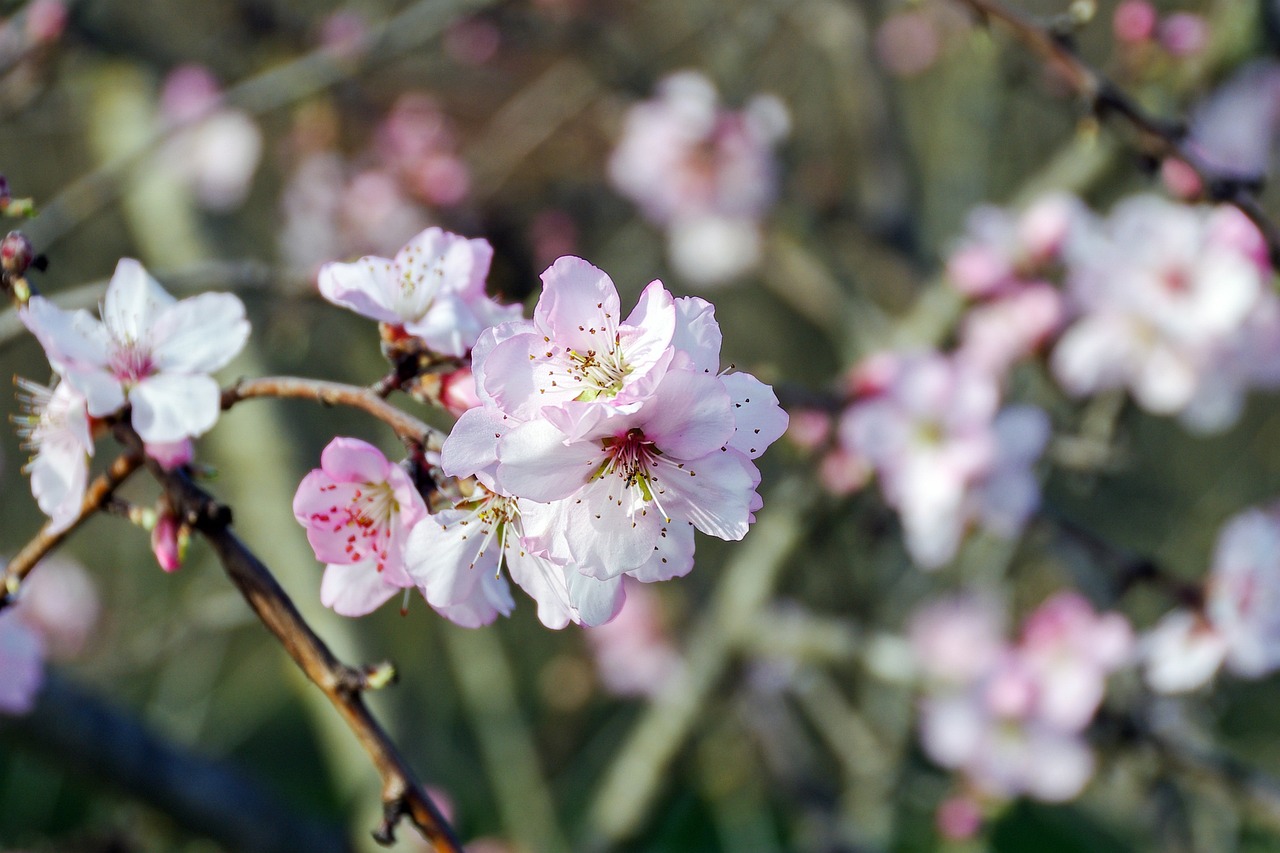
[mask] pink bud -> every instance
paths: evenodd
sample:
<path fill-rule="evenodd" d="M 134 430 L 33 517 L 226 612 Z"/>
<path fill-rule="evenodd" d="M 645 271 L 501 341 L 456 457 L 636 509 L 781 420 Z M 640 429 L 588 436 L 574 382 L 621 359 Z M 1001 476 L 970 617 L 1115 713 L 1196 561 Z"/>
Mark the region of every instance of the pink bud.
<path fill-rule="evenodd" d="M 184 525 L 180 524 L 176 516 L 167 512 L 160 515 L 152 531 L 151 543 L 152 549 L 161 568 L 167 572 L 173 572 L 180 568 L 185 557 L 186 548 L 189 541 L 189 529 Z"/>
<path fill-rule="evenodd" d="M 1157 20 L 1157 13 L 1153 5 L 1145 0 L 1126 0 L 1117 6 L 1113 18 L 1113 31 L 1117 40 L 1123 43 L 1132 44 L 1144 42 L 1152 38 L 1155 31 Z"/>
<path fill-rule="evenodd" d="M 184 439 L 176 442 L 160 443 L 149 443 L 145 444 L 146 455 L 160 464 L 164 469 L 168 471 L 189 463 L 194 457 L 194 447 L 191 439 Z"/>
<path fill-rule="evenodd" d="M 442 377 L 441 382 L 440 401 L 447 411 L 457 417 L 468 410 L 480 406 L 481 402 L 477 394 L 474 377 L 470 368 L 463 367 Z"/>

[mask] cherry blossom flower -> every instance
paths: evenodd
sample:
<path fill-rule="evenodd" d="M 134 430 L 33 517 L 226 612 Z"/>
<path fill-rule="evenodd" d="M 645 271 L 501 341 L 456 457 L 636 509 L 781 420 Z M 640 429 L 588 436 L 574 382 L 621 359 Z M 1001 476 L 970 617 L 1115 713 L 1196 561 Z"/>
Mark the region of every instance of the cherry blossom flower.
<path fill-rule="evenodd" d="M 215 423 L 220 411 L 220 389 L 210 373 L 226 365 L 242 348 L 250 332 L 241 301 L 232 294 L 206 293 L 179 301 L 167 293 L 136 260 L 122 258 L 109 284 L 99 321 L 84 311 L 66 312 L 42 297 L 33 297 L 22 314 L 23 321 L 42 344 L 56 372 L 85 398 L 88 414 L 93 417 L 110 416 L 129 404 L 133 428 L 148 443 L 173 442 L 203 434 Z"/>
<path fill-rule="evenodd" d="M 849 384 L 855 399 L 839 419 L 839 447 L 825 459 L 821 474 L 830 489 L 842 494 L 860 486 L 870 472 L 878 477 L 886 502 L 900 513 L 908 552 L 917 564 L 928 570 L 952 560 L 967 530 L 976 525 L 1002 538 L 1015 539 L 1039 504 L 1040 489 L 1035 467 L 1050 438 L 1048 415 L 1034 406 L 1014 405 L 998 411 L 999 393 L 994 374 L 962 349 L 948 357 L 935 352 L 878 353 L 855 370 Z"/>
<path fill-rule="evenodd" d="M 156 163 L 190 188 L 199 204 L 214 211 L 227 211 L 238 207 L 247 197 L 253 176 L 261 156 L 263 144 L 261 131 L 251 117 L 243 111 L 222 106 L 220 88 L 210 71 L 202 66 L 186 65 L 175 69 L 165 81 L 160 103 L 162 117 L 176 129 L 158 152 Z"/>
<path fill-rule="evenodd" d="M 612 621 L 589 630 L 585 634 L 602 684 L 607 691 L 618 696 L 655 696 L 669 680 L 683 670 L 684 662 L 672 644 L 662 620 L 660 601 L 656 592 L 635 579 L 624 576 L 623 583 L 627 604 Z"/>
<path fill-rule="evenodd" d="M 1149 196 L 1138 196 L 1119 203 L 1100 234 L 1070 260 L 1067 284 L 1080 317 L 1061 337 L 1052 355 L 1053 374 L 1069 393 L 1080 396 L 1112 388 L 1128 388 L 1142 407 L 1157 414 L 1180 414 L 1187 425 L 1205 431 L 1223 429 L 1234 421 L 1254 369 L 1244 366 L 1261 354 L 1273 362 L 1275 344 L 1257 340 L 1258 349 L 1245 356 L 1239 350 L 1242 340 L 1256 343 L 1247 333 L 1253 317 L 1265 303 L 1267 274 L 1255 256 L 1256 239 L 1242 239 L 1241 213 L 1230 208 L 1190 208 Z"/>
<path fill-rule="evenodd" d="M 24 469 L 30 474 L 32 492 L 40 509 L 50 517 L 51 532 L 64 531 L 80 514 L 87 485 L 89 460 L 94 451 L 90 425 L 83 396 L 67 382 L 60 382 L 52 390 L 20 378 L 19 385 L 25 397 L 24 405 L 26 412 L 19 420 L 19 431 L 34 454 Z"/>
<path fill-rule="evenodd" d="M 1228 650 L 1226 638 L 1201 614 L 1179 608 L 1167 614 L 1142 638 L 1141 649 L 1145 681 L 1155 692 L 1170 694 L 1193 691 L 1209 683 L 1223 664 Z"/>
<path fill-rule="evenodd" d="M 531 320 L 504 326 L 500 342 L 495 329 L 490 335 L 492 342 L 480 349 L 478 384 L 483 396 L 507 414 L 526 420 L 548 408 L 560 410 L 558 423 L 572 434 L 580 421 L 588 424 L 591 411 L 598 417 L 603 405 L 633 410 L 652 392 L 674 355 L 671 344 L 676 322 L 675 303 L 660 281 L 651 282 L 626 320 L 621 320 L 619 293 L 607 274 L 580 258 L 562 257 L 542 274 L 544 287 Z"/>
<path fill-rule="evenodd" d="M 1280 509 L 1248 509 L 1228 521 L 1218 538 L 1206 591 L 1205 616 L 1224 639 L 1227 649 L 1225 664 L 1233 673 L 1246 678 L 1262 677 L 1280 668 Z"/>
<path fill-rule="evenodd" d="M 84 651 L 101 614 L 100 600 L 94 583 L 88 572 L 77 562 L 56 554 L 42 559 L 35 570 L 23 581 L 17 605 L 13 608 L 25 623 L 36 631 L 43 641 L 46 656 L 53 660 L 65 661 L 74 659 Z"/>
<path fill-rule="evenodd" d="M 331 262 L 321 268 L 318 279 L 320 291 L 327 300 L 416 336 L 437 352 L 458 357 L 465 356 L 485 328 L 520 317 L 521 306 L 501 306 L 485 295 L 484 287 L 492 255 L 491 245 L 484 239 L 469 239 L 432 227 L 417 235 L 391 259 L 367 256 L 354 263 Z"/>
<path fill-rule="evenodd" d="M 700 283 L 717 283 L 737 275 L 754 264 L 759 251 L 759 220 L 775 200 L 777 179 L 772 148 L 787 134 L 789 119 L 781 102 L 770 96 L 756 96 L 739 112 L 720 109 L 714 85 L 700 73 L 688 71 L 670 75 L 659 84 L 655 99 L 633 106 L 626 119 L 622 136 L 609 164 L 609 177 L 619 192 L 636 202 L 649 220 L 667 229 L 671 258 L 681 273 Z"/>
<path fill-rule="evenodd" d="M 1024 794 L 1053 803 L 1075 798 L 1093 774 L 1094 758 L 1080 735 L 1096 713 L 1104 694 L 1106 677 L 1129 661 L 1133 643 L 1128 622 L 1117 613 L 1098 614 L 1075 592 L 1052 596 L 1027 618 L 1018 644 L 998 643 L 999 613 L 982 599 L 962 598 L 933 604 L 921 610 L 913 621 L 913 646 L 926 679 L 920 710 L 921 741 L 926 752 L 942 766 L 961 771 L 967 784 L 987 796 L 1006 799 Z M 976 659 L 965 659 L 952 641 L 974 638 Z"/>
<path fill-rule="evenodd" d="M 405 472 L 388 461 L 378 449 L 356 438 L 334 438 L 322 453 L 321 468 L 312 470 L 299 485 L 292 505 L 296 519 L 307 529 L 307 537 L 318 560 L 327 564 L 321 590 L 322 603 L 343 615 L 356 616 L 371 612 L 398 591 L 415 585 L 405 568 L 404 548 L 410 529 L 427 515 L 425 503 Z"/>

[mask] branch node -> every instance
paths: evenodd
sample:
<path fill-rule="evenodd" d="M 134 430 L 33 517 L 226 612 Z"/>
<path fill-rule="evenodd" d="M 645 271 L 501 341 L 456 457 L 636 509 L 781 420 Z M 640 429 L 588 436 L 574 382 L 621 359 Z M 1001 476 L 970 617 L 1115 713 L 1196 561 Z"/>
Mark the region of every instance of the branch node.
<path fill-rule="evenodd" d="M 395 831 L 399 821 L 409 813 L 407 805 L 403 797 L 394 798 L 383 803 L 383 818 L 378 827 L 372 833 L 372 837 L 378 844 L 389 847 L 395 843 L 396 839 Z"/>

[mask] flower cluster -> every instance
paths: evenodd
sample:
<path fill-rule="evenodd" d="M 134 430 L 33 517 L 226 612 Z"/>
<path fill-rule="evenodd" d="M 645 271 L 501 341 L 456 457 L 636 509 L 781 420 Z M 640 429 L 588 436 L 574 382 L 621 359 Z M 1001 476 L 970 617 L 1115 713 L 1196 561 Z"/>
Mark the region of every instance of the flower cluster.
<path fill-rule="evenodd" d="M 999 609 L 986 599 L 963 597 L 936 602 L 916 612 L 911 628 L 912 648 L 924 681 L 925 694 L 920 705 L 921 740 L 926 753 L 940 765 L 960 772 L 971 797 L 1001 801 L 1024 795 L 1055 803 L 1076 797 L 1093 774 L 1093 756 L 1082 736 L 1102 701 L 1108 675 L 1129 662 L 1134 644 L 1128 621 L 1118 613 L 1099 614 L 1077 593 L 1058 593 L 1028 616 L 1016 644 L 1004 640 Z"/>
<path fill-rule="evenodd" d="M 460 516 L 433 515 L 420 538 L 438 550 L 451 537 L 465 555 L 487 553 L 489 540 L 496 538 L 515 581 L 539 601 L 539 616 L 556 628 L 571 621 L 594 625 L 611 619 L 623 602 L 623 575 L 647 582 L 681 576 L 693 568 L 694 528 L 727 540 L 742 539 L 761 504 L 755 490 L 760 477 L 753 461 L 785 430 L 787 419 L 770 388 L 748 373 L 720 373 L 720 333 L 711 304 L 697 298 L 674 299 L 658 281 L 649 285 L 624 321 L 615 287 L 604 272 L 580 259 L 565 256 L 543 274 L 543 291 L 532 320 L 504 324 L 483 333 L 474 353 L 475 384 L 483 405 L 463 414 L 442 449 L 442 468 L 448 476 L 477 478 L 476 492 L 459 505 Z"/>
<path fill-rule="evenodd" d="M 483 625 L 513 607 L 502 569 L 538 602 L 539 618 L 549 626 L 604 623 L 616 615 L 624 599 L 623 576 L 647 582 L 680 576 L 692 569 L 695 528 L 725 539 L 741 539 L 760 506 L 755 459 L 785 430 L 787 419 L 770 388 L 746 373 L 720 372 L 720 332 L 710 304 L 698 298 L 675 299 L 656 280 L 647 287 L 632 313 L 622 320 L 618 292 L 606 274 L 579 258 L 563 257 L 543 274 L 544 288 L 532 320 L 519 320 L 519 307 L 497 305 L 483 293 L 491 252 L 486 241 L 467 239 L 432 228 L 418 236 L 393 259 L 372 258 L 322 267 L 318 285 L 327 299 L 383 323 L 383 340 L 409 338 L 437 353 L 471 360 L 467 385 L 449 394 L 461 416 L 443 447 L 439 467 L 458 484 L 444 491 L 454 504 L 430 513 L 406 475 L 372 447 L 354 439 L 336 439 L 298 489 L 294 507 L 319 559 L 328 564 L 322 595 L 326 604 L 348 615 L 366 614 L 401 589 L 417 587 L 431 606 L 460 625 Z"/>
<path fill-rule="evenodd" d="M 623 135 L 609 163 L 609 177 L 619 192 L 636 202 L 649 220 L 667 230 L 670 260 L 681 274 L 698 283 L 709 284 L 726 281 L 753 267 L 760 254 L 759 220 L 773 203 L 777 189 L 773 149 L 788 131 L 789 119 L 784 106 L 774 96 L 756 96 L 739 113 L 720 108 L 714 85 L 700 73 L 688 71 L 670 75 L 659 84 L 656 98 L 634 106 L 627 115 Z"/>
<path fill-rule="evenodd" d="M 22 320 L 42 345 L 60 381 L 52 391 L 26 382 L 29 410 L 23 421 L 23 430 L 34 455 L 29 467 L 35 499 L 57 529 L 65 528 L 78 514 L 87 478 L 93 420 L 111 417 L 127 409 L 129 420 L 153 457 L 168 465 L 190 458 L 190 441 L 214 425 L 221 408 L 219 385 L 209 374 L 226 365 L 243 347 L 250 331 L 241 301 L 232 294 L 207 293 L 179 301 L 166 292 L 135 259 L 122 259 L 108 286 L 99 320 L 84 311 L 67 312 L 41 296 L 33 296 L 21 312 Z"/>
<path fill-rule="evenodd" d="M 1171 693 L 1190 691 L 1207 684 L 1222 666 L 1242 678 L 1260 678 L 1280 669 L 1280 506 L 1267 509 L 1249 509 L 1228 520 L 1218 539 L 1201 610 L 1177 609 L 1165 615 L 1144 640 L 1145 677 L 1152 688 L 1160 692 Z"/>

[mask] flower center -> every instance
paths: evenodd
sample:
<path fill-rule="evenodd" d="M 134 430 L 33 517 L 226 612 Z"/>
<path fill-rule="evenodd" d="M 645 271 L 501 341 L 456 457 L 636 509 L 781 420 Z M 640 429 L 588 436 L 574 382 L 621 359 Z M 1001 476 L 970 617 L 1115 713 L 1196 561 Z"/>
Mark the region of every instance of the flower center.
<path fill-rule="evenodd" d="M 135 339 L 117 343 L 110 356 L 109 367 L 115 378 L 123 384 L 131 385 L 151 375 L 155 371 L 150 348 Z"/>
<path fill-rule="evenodd" d="M 344 549 L 354 564 L 369 558 L 374 559 L 377 571 L 383 571 L 388 559 L 393 518 L 400 509 L 390 485 L 386 483 L 365 483 L 354 491 L 351 501 L 347 506 L 333 511 L 329 518 L 335 525 L 334 532 L 347 531 L 347 541 Z"/>
<path fill-rule="evenodd" d="M 656 501 L 655 492 L 662 492 L 655 488 L 658 479 L 652 470 L 656 459 L 661 454 L 652 441 L 647 440 L 641 428 L 633 428 L 621 436 L 603 439 L 602 443 L 606 453 L 606 458 L 592 479 L 597 479 L 612 474 L 622 479 L 626 488 L 638 488 L 645 501 Z"/>
<path fill-rule="evenodd" d="M 594 400 L 599 397 L 616 397 L 623 387 L 625 380 L 631 369 L 626 362 L 620 347 L 616 346 L 603 354 L 591 349 L 583 353 L 573 350 L 568 351 L 568 373 L 586 388 L 576 399 L 584 401 Z"/>

